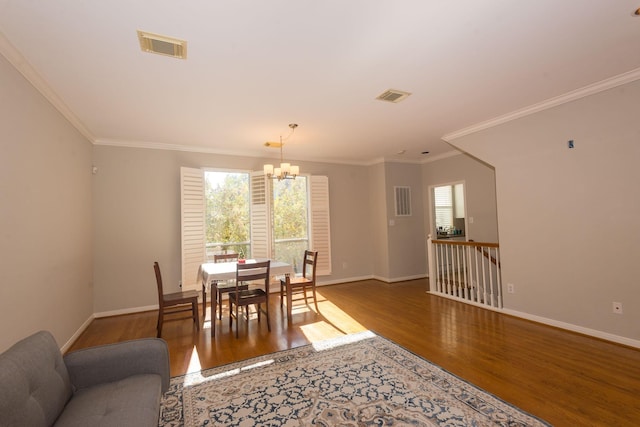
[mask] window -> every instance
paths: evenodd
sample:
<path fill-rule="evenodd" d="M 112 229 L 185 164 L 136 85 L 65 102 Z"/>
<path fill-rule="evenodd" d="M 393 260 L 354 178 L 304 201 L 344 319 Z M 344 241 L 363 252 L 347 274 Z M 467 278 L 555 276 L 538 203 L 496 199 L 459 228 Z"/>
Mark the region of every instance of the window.
<path fill-rule="evenodd" d="M 300 266 L 301 256 L 305 249 L 309 248 L 309 227 L 308 209 L 309 203 L 307 178 L 302 175 L 293 180 L 273 181 L 273 209 L 274 255 L 275 259 L 284 261 L 293 264 L 296 273 L 301 272 Z"/>
<path fill-rule="evenodd" d="M 465 206 L 464 183 L 456 183 L 449 185 L 444 185 L 432 187 L 432 209 L 435 228 L 438 234 L 445 233 L 457 230 L 459 235 L 463 236 L 466 228 L 465 217 Z"/>
<path fill-rule="evenodd" d="M 453 226 L 453 199 L 452 186 L 434 187 L 434 198 L 435 216 L 437 228 L 447 229 Z"/>
<path fill-rule="evenodd" d="M 228 251 L 237 253 L 244 257 L 250 257 L 250 231 L 249 174 L 237 172 L 205 171 L 205 204 L 206 248 L 207 260 L 212 260 L 214 254 Z"/>
<path fill-rule="evenodd" d="M 300 261 L 304 250 L 308 248 L 320 252 L 317 270 L 318 275 L 331 273 L 328 184 L 327 176 L 300 176 L 294 180 L 275 181 L 266 178 L 262 172 L 204 172 L 199 169 L 181 168 L 182 230 L 182 273 L 184 289 L 197 289 L 197 273 L 199 265 L 206 259 L 212 259 L 213 253 L 225 250 L 233 250 L 248 257 L 277 259 L 297 265 Z"/>

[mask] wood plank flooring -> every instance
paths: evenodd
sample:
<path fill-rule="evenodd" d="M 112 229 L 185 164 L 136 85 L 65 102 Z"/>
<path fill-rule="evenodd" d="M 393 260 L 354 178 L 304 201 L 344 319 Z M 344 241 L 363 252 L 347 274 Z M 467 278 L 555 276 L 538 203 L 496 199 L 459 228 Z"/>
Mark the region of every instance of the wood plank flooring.
<path fill-rule="evenodd" d="M 427 294 L 427 280 L 419 280 L 389 284 L 373 280 L 318 287 L 320 315 L 300 301 L 293 304 L 293 325 L 287 325 L 285 310 L 280 309 L 278 298 L 273 294 L 270 305 L 272 332 L 268 333 L 264 316 L 260 325 L 255 318 L 240 324 L 240 338 L 236 339 L 230 328 L 226 310 L 221 321 L 216 321 L 216 338 L 210 336 L 210 314 L 208 309 L 204 328 L 197 332 L 189 320 L 165 323 L 163 337 L 169 344 L 172 376 L 307 344 L 314 341 L 365 330 L 372 330 L 491 393 L 557 426 L 640 426 L 640 350 L 584 336 Z M 131 339 L 155 336 L 156 312 L 141 313 L 94 320 L 70 350 Z"/>

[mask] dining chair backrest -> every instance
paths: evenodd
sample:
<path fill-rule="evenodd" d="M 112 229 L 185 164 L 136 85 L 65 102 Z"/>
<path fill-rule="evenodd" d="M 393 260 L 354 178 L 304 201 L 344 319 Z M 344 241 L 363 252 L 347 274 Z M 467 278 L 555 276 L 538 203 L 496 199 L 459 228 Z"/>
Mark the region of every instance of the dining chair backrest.
<path fill-rule="evenodd" d="M 243 282 L 248 282 L 250 281 L 255 284 L 259 283 L 259 281 L 264 281 L 264 289 L 268 294 L 269 290 L 270 270 L 270 259 L 265 261 L 252 263 L 238 263 L 236 270 L 236 283 L 237 285 Z"/>
<path fill-rule="evenodd" d="M 154 270 L 156 278 L 159 306 L 157 328 L 157 337 L 160 338 L 162 333 L 162 326 L 165 321 L 192 318 L 197 330 L 199 330 L 198 297 L 198 293 L 194 290 L 176 292 L 164 294 L 161 274 L 158 262 L 154 262 Z M 182 312 L 190 312 L 191 314 L 187 317 L 173 317 L 169 319 L 165 319 L 165 315 L 181 313 Z"/>
<path fill-rule="evenodd" d="M 158 262 L 154 262 L 154 269 L 156 278 L 159 303 L 159 304 L 161 308 L 163 304 L 163 287 L 161 274 L 160 269 Z"/>
<path fill-rule="evenodd" d="M 302 274 L 303 277 L 315 282 L 316 278 L 316 272 L 318 252 L 314 251 L 305 250 L 303 261 L 303 265 Z"/>
<path fill-rule="evenodd" d="M 238 261 L 239 257 L 239 253 L 226 253 L 222 254 L 214 254 L 214 263 L 223 262 L 229 262 Z"/>

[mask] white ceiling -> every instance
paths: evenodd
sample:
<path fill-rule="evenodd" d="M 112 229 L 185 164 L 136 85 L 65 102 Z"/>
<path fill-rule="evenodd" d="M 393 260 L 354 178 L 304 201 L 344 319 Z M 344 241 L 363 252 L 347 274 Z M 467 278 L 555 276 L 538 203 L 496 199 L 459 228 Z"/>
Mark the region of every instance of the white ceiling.
<path fill-rule="evenodd" d="M 288 135 L 290 122 L 300 125 L 283 150 L 288 159 L 366 164 L 381 160 L 420 161 L 445 155 L 453 150 L 442 136 L 640 68 L 640 18 L 632 15 L 640 0 L 538 0 L 527 2 L 508 0 L 321 0 L 186 0 L 92 0 L 0 0 L 0 49 L 93 143 L 140 146 L 159 146 L 253 156 L 278 156 L 278 151 L 264 147 L 263 142 Z M 182 60 L 141 52 L 136 33 L 138 29 L 187 40 L 188 59 Z M 378 101 L 373 98 L 391 88 L 413 93 L 399 104 Z"/>

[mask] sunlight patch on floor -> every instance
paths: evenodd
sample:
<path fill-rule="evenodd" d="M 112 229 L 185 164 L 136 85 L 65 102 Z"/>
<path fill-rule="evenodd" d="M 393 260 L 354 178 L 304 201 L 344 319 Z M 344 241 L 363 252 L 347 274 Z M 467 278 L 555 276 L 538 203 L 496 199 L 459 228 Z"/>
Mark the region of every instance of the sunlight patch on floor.
<path fill-rule="evenodd" d="M 299 327 L 309 342 L 313 343 L 350 334 L 366 331 L 367 329 L 346 313 L 330 301 L 323 297 L 320 292 L 317 292 L 319 310 L 323 319 L 317 322 L 300 325 Z M 295 314 L 300 312 L 300 309 L 304 309 L 308 307 L 305 305 L 298 308 L 292 307 L 295 323 Z M 308 309 L 309 311 L 313 310 L 312 299 Z"/>
<path fill-rule="evenodd" d="M 300 326 L 300 329 L 303 333 L 308 341 L 312 343 L 328 339 L 339 337 L 345 335 L 325 321 L 321 321 L 313 323 Z"/>
<path fill-rule="evenodd" d="M 197 372 L 201 371 L 201 367 L 200 360 L 197 350 L 196 346 L 193 346 L 191 353 L 189 364 L 187 369 L 187 373 L 196 372 Z"/>

